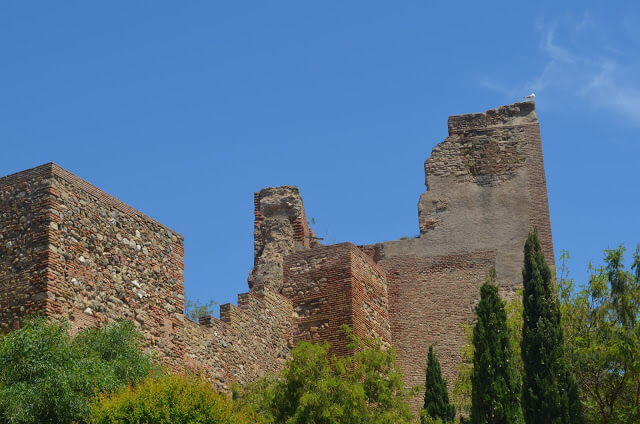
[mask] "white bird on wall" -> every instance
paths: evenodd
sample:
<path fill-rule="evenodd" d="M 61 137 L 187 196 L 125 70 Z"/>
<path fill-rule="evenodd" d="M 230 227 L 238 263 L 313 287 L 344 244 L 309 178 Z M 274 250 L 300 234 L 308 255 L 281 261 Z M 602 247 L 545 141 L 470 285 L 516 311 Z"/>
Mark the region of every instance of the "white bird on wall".
<path fill-rule="evenodd" d="M 535 99 L 535 93 L 532 92 L 531 94 L 523 98 L 526 100 L 531 101 Z"/>

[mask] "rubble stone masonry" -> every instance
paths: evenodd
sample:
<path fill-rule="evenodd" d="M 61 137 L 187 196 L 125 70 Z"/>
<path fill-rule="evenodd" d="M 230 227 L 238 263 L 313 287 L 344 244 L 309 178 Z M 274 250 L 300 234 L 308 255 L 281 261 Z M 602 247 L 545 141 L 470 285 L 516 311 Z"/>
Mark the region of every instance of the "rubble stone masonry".
<path fill-rule="evenodd" d="M 330 343 L 332 354 L 347 354 L 347 341 L 340 325 L 349 324 L 357 335 L 378 337 L 395 348 L 408 385 L 423 384 L 428 347 L 434 344 L 450 389 L 455 381 L 462 346 L 467 342 L 462 325 L 472 323 L 481 285 L 492 267 L 496 267 L 501 294 L 509 299 L 521 285 L 522 249 L 529 230 L 538 228 L 547 260 L 553 265 L 554 257 L 540 133 L 534 102 L 521 102 L 476 114 L 449 117 L 449 136 L 435 147 L 424 165 L 426 190 L 418 202 L 419 237 L 356 247 L 351 242 L 322 247 L 309 225 L 297 186 L 268 187 L 254 194 L 254 267 L 248 278 L 250 292 L 239 295 L 237 305 L 221 305 L 220 319 L 203 316 L 198 323 L 184 317 L 184 237 L 56 165 L 49 164 L 0 178 L 0 332 L 18 327 L 23 318 L 35 312 L 69 322 L 74 333 L 87 326 L 99 326 L 114 319 L 131 319 L 144 335 L 145 348 L 157 352 L 160 359 L 176 372 L 191 368 L 204 373 L 220 390 L 229 390 L 230 382 L 246 383 L 281 368 L 291 348 L 300 340 Z M 414 409 L 420 405 L 420 395 L 414 399 Z"/>

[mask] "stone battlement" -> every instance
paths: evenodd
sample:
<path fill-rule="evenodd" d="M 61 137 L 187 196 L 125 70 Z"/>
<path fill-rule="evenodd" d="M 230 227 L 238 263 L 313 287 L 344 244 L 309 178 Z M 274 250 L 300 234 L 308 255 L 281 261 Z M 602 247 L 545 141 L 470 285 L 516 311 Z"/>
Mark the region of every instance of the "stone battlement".
<path fill-rule="evenodd" d="M 254 266 L 248 277 L 249 293 L 239 294 L 237 305 L 221 305 L 220 319 L 208 316 L 196 322 L 184 317 L 184 237 L 53 163 L 0 178 L 0 332 L 16 328 L 24 317 L 34 313 L 69 321 L 73 331 L 118 319 L 132 320 L 143 334 L 146 347 L 157 352 L 160 358 L 176 372 L 190 367 L 202 371 L 219 389 L 228 390 L 232 381 L 244 383 L 281 368 L 291 348 L 299 341 L 330 342 L 332 354 L 342 355 L 348 353 L 342 324 L 351 325 L 356 335 L 379 337 L 385 344 L 395 346 L 408 385 L 422 384 L 428 347 L 436 342 L 444 376 L 452 386 L 466 337 L 460 325 L 473 323 L 480 287 L 492 267 L 496 267 L 501 294 L 508 299 L 521 284 L 522 250 L 528 232 L 536 226 L 550 264 L 554 257 L 541 143 L 534 102 L 521 102 L 480 113 L 449 117 L 449 136 L 436 146 L 424 164 L 426 189 L 418 203 L 419 237 L 360 246 L 346 243 L 322 247 L 308 223 L 300 191 L 294 186 L 268 187 L 254 194 Z"/>

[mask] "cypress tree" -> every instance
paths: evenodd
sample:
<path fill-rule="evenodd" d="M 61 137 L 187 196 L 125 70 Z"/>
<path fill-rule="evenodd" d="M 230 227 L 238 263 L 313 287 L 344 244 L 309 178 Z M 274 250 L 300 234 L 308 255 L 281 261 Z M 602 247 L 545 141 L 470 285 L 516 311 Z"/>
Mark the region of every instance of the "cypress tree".
<path fill-rule="evenodd" d="M 473 344 L 474 348 L 473 369 L 471 378 L 472 390 L 471 424 L 522 424 L 523 420 L 520 399 L 521 386 L 519 373 L 512 359 L 513 354 L 507 322 L 507 316 L 504 303 L 499 296 L 498 288 L 495 284 L 496 277 L 495 270 L 492 270 L 487 281 L 480 289 L 481 299 L 476 309 L 477 319 L 473 334 Z"/>
<path fill-rule="evenodd" d="M 578 398 L 577 385 L 564 354 L 564 344 L 559 305 L 551 270 L 546 263 L 541 247 L 537 230 L 528 235 L 524 250 L 523 283 L 524 287 L 523 300 L 523 327 L 521 349 L 524 368 L 522 399 L 522 409 L 526 424 L 575 424 L 583 422 L 580 402 Z"/>
<path fill-rule="evenodd" d="M 433 351 L 433 346 L 429 346 L 426 374 L 426 388 L 423 408 L 432 419 L 440 419 L 446 423 L 453 422 L 455 417 L 455 407 L 449 403 L 449 399 L 446 384 L 442 376 L 439 362 Z"/>

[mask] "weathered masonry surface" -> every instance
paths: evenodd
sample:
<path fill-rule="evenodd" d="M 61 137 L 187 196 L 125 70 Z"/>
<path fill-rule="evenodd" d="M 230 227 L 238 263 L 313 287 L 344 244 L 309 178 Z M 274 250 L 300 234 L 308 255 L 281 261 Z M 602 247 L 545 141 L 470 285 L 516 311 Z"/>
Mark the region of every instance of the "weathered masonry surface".
<path fill-rule="evenodd" d="M 268 187 L 254 194 L 254 267 L 248 278 L 250 292 L 239 295 L 237 305 L 222 304 L 220 318 L 204 317 L 197 323 L 183 316 L 184 290 L 183 266 L 184 240 L 180 235 L 56 165 L 49 164 L 0 178 L 0 332 L 18 327 L 23 318 L 33 313 L 70 321 L 73 331 L 118 319 L 132 320 L 144 335 L 146 347 L 159 353 L 160 359 L 177 372 L 189 367 L 201 370 L 220 389 L 227 390 L 232 381 L 244 383 L 281 368 L 291 348 L 300 340 L 330 343 L 332 353 L 342 355 L 348 352 L 342 324 L 349 324 L 356 335 L 379 337 L 387 345 L 395 346 L 409 385 L 422 384 L 428 347 L 435 342 L 447 383 L 453 384 L 465 339 L 462 324 L 472 324 L 480 287 L 492 267 L 496 268 L 502 295 L 508 299 L 521 284 L 522 249 L 528 232 L 537 227 L 549 263 L 554 257 L 539 127 L 533 102 L 521 102 L 478 114 L 450 116 L 448 137 L 436 146 L 424 165 L 427 189 L 418 202 L 419 238 L 389 241 L 362 247 L 347 243 L 322 247 L 308 224 L 299 190 L 294 186 Z"/>

